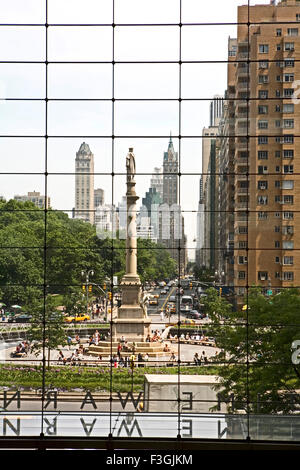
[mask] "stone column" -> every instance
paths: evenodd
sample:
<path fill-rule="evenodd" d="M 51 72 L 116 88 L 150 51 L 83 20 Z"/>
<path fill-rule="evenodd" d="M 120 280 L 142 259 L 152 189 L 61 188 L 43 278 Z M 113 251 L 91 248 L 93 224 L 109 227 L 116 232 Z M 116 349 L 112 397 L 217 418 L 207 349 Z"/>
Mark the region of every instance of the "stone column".
<path fill-rule="evenodd" d="M 147 315 L 145 306 L 142 306 L 141 300 L 142 292 L 140 279 L 137 273 L 137 247 L 136 224 L 136 201 L 140 198 L 136 195 L 135 188 L 135 160 L 132 147 L 126 157 L 127 179 L 127 190 L 126 194 L 127 200 L 127 227 L 126 250 L 126 272 L 121 281 L 122 295 L 122 303 L 118 310 L 118 317 L 114 322 L 112 330 L 113 334 L 113 340 L 116 341 L 123 335 L 129 340 L 143 342 L 150 332 L 150 325 L 151 321 Z"/>
<path fill-rule="evenodd" d="M 126 276 L 129 277 L 137 278 L 137 241 L 136 218 L 136 201 L 140 198 L 136 195 L 135 188 L 136 183 L 134 177 L 136 173 L 129 173 L 135 169 L 127 167 L 127 190 L 126 194 L 127 202 L 127 229 L 126 250 L 127 248 L 126 257 Z M 129 153 L 127 157 L 127 161 L 134 157 L 133 152 L 133 148 L 129 148 Z"/>

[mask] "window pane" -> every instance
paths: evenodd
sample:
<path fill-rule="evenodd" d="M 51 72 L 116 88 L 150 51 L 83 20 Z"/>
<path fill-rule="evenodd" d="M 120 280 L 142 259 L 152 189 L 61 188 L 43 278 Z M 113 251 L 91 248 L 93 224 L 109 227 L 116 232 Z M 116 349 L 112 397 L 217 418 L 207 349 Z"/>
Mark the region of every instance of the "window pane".
<path fill-rule="evenodd" d="M 106 136 L 111 135 L 111 103 L 107 102 L 62 102 L 56 101 L 58 102 L 50 102 L 48 108 L 49 123 L 48 130 L 50 135 L 68 135 L 74 136 L 81 135 L 89 135 L 91 136 L 102 135 Z"/>
<path fill-rule="evenodd" d="M 170 129 L 176 136 L 178 133 L 178 103 L 160 101 L 162 102 L 117 102 L 115 106 L 115 131 L 117 135 L 131 135 L 150 136 L 169 135 Z"/>
<path fill-rule="evenodd" d="M 140 23 L 144 24 L 167 23 L 179 23 L 179 0 L 165 0 L 162 5 L 158 0 L 149 1 L 145 0 L 128 0 L 125 2 L 121 0 L 115 0 L 115 19 L 116 23 L 123 23 L 127 24 Z"/>
<path fill-rule="evenodd" d="M 84 3 L 80 0 L 65 0 L 63 3 L 58 0 L 49 0 L 48 5 L 48 14 L 50 23 L 73 24 L 90 24 L 94 23 L 101 24 L 112 23 L 112 3 L 108 0 L 101 0 L 101 2 L 94 0 L 88 0 Z"/>
<path fill-rule="evenodd" d="M 112 66 L 108 64 L 50 64 L 48 68 L 48 90 L 50 98 L 57 98 L 64 99 L 71 98 L 75 99 L 92 98 L 94 99 L 101 98 L 111 99 L 112 93 L 112 88 L 111 84 L 112 76 Z"/>
<path fill-rule="evenodd" d="M 120 61 L 179 61 L 179 27 L 145 27 L 141 28 L 127 27 L 115 27 L 115 60 Z"/>
<path fill-rule="evenodd" d="M 118 99 L 136 99 L 140 98 L 149 99 L 167 99 L 169 98 L 178 99 L 179 82 L 179 70 L 177 64 L 115 64 L 115 97 Z"/>
<path fill-rule="evenodd" d="M 46 69 L 45 65 L 37 64 L 0 64 L 1 81 L 0 82 L 1 98 L 38 98 L 43 99 L 45 95 L 45 83 Z"/>
<path fill-rule="evenodd" d="M 51 27 L 48 34 L 49 48 L 49 61 L 112 61 L 112 33 L 110 27 L 70 27 L 66 28 L 62 27 Z"/>
<path fill-rule="evenodd" d="M 34 135 L 43 136 L 45 132 L 45 106 L 44 102 L 34 101 L 7 101 L 1 105 L 0 124 L 2 135 L 27 135 L 29 136 Z"/>
<path fill-rule="evenodd" d="M 21 0 L 11 0 L 10 2 L 6 2 L 5 7 L 1 8 L 0 17 L 0 22 L 2 23 L 19 24 L 17 23 L 26 24 L 24 23 L 33 24 L 44 24 L 46 11 L 44 2 L 41 0 L 30 0 L 26 1 L 26 3 Z"/>
<path fill-rule="evenodd" d="M 45 30 L 41 27 L 19 27 L 15 28 L 11 27 L 2 27 L 0 30 L 0 44 L 6 44 L 6 47 L 1 49 L 0 56 L 1 61 L 45 61 Z"/>

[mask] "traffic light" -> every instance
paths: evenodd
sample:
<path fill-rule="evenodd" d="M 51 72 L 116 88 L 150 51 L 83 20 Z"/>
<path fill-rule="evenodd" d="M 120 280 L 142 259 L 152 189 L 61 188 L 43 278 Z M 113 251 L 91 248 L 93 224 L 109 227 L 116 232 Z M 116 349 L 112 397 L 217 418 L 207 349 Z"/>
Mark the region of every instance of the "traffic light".
<path fill-rule="evenodd" d="M 108 292 L 108 297 L 110 301 L 112 298 L 112 292 Z"/>
<path fill-rule="evenodd" d="M 191 282 L 189 286 L 190 286 L 190 289 L 192 289 L 193 285 Z"/>
<path fill-rule="evenodd" d="M 219 295 L 222 296 L 222 287 L 220 287 L 219 291 Z"/>
<path fill-rule="evenodd" d="M 103 289 L 106 290 L 106 283 L 103 284 Z"/>
<path fill-rule="evenodd" d="M 82 285 L 82 290 L 85 291 L 86 291 L 86 285 Z"/>
<path fill-rule="evenodd" d="M 92 291 L 92 285 L 89 285 L 88 288 L 89 293 L 93 292 Z"/>

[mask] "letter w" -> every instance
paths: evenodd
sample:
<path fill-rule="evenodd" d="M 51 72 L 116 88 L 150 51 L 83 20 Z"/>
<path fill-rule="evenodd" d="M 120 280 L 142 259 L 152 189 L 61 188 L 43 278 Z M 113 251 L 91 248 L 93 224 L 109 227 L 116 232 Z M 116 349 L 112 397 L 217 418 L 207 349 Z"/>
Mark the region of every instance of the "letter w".
<path fill-rule="evenodd" d="M 123 420 L 119 429 L 118 432 L 117 436 L 120 436 L 121 433 L 123 428 L 124 428 L 128 437 L 131 437 L 133 433 L 134 429 L 136 429 L 138 433 L 139 436 L 142 437 L 142 433 L 138 423 L 137 420 L 135 420 L 130 430 L 128 426 L 127 427 L 127 423 Z"/>
<path fill-rule="evenodd" d="M 125 409 L 126 406 L 130 397 L 135 409 L 137 409 L 143 393 L 141 391 L 139 394 L 137 398 L 135 400 L 132 392 L 128 392 L 126 397 L 124 400 L 121 395 L 119 391 L 118 394 L 117 394 L 123 409 Z"/>

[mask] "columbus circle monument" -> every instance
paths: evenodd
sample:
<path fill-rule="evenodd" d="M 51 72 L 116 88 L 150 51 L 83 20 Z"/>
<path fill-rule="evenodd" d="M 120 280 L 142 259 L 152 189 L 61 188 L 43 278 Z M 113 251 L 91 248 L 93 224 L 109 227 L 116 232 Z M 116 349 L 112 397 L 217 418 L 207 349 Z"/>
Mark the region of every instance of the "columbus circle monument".
<path fill-rule="evenodd" d="M 162 355 L 163 351 L 163 346 L 161 342 L 150 342 L 145 340 L 151 336 L 151 320 L 148 316 L 147 311 L 147 303 L 145 298 L 143 298 L 142 287 L 139 275 L 137 273 L 137 255 L 136 214 L 136 203 L 139 198 L 136 194 L 135 187 L 136 183 L 135 179 L 136 169 L 133 148 L 129 148 L 128 154 L 126 158 L 127 192 L 126 191 L 127 209 L 127 226 L 126 249 L 126 272 L 122 279 L 121 284 L 122 296 L 121 305 L 118 309 L 117 317 L 112 320 L 111 335 L 111 339 L 106 341 L 101 341 L 96 345 L 89 346 L 89 354 L 94 356 L 114 354 L 122 337 L 124 337 L 129 347 L 135 354 L 142 353 L 146 353 L 150 356 Z"/>

